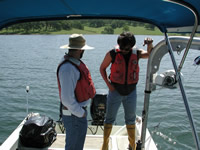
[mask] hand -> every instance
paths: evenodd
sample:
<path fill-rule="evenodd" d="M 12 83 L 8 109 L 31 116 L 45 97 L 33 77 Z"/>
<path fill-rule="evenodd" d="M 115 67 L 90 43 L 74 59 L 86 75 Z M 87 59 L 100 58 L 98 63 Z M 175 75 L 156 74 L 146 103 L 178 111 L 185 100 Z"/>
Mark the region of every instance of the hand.
<path fill-rule="evenodd" d="M 115 89 L 111 83 L 109 86 L 109 90 L 112 91 L 116 90 Z"/>
<path fill-rule="evenodd" d="M 82 118 L 85 117 L 86 117 L 86 111 L 85 111 L 82 117 Z"/>
<path fill-rule="evenodd" d="M 147 44 L 148 45 L 153 43 L 153 39 L 148 37 L 144 39 L 144 42 L 143 46 L 145 46 Z"/>

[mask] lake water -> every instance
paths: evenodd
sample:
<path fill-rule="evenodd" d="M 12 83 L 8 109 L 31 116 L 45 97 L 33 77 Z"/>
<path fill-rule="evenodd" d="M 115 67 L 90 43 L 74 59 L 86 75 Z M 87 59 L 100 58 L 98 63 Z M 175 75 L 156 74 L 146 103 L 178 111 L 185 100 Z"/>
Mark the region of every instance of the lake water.
<path fill-rule="evenodd" d="M 56 121 L 59 116 L 59 99 L 57 86 L 56 71 L 57 66 L 61 58 L 66 51 L 59 49 L 60 46 L 68 43 L 68 39 L 69 35 L 0 35 L 0 103 L 0 144 L 4 141 L 24 118 L 26 115 L 26 102 L 28 97 L 29 103 L 29 112 L 38 112 L 44 115 L 51 117 Z M 166 89 L 158 87 L 156 91 L 152 92 L 150 102 L 148 127 L 153 138 L 159 150 L 191 150 L 195 149 L 195 146 L 190 126 L 181 95 L 179 89 Z M 90 70 L 96 89 L 107 89 L 106 85 L 100 75 L 99 71 L 99 67 L 106 53 L 116 45 L 117 35 L 85 35 L 88 45 L 96 47 L 94 51 L 85 51 L 83 58 L 83 60 L 87 65 Z M 193 65 L 193 62 L 196 57 L 200 55 L 200 52 L 196 50 L 191 50 L 189 53 L 182 70 L 184 77 L 184 84 L 187 95 L 198 133 L 200 133 L 200 114 L 199 110 L 200 106 L 200 91 L 199 84 L 200 68 Z M 138 93 L 137 114 L 141 117 L 143 107 L 147 60 L 140 60 L 140 80 L 138 84 Z M 173 69 L 169 55 L 166 55 L 162 61 L 161 72 L 168 69 Z M 116 124 L 124 125 L 123 108 L 121 107 L 117 116 Z M 142 46 L 145 35 L 136 36 L 137 42 L 137 47 L 145 49 L 147 48 Z M 154 40 L 154 45 L 164 38 L 163 36 L 151 36 Z M 175 55 L 175 56 L 179 62 L 182 55 Z M 30 90 L 28 94 L 26 92 L 26 86 L 30 86 Z M 88 116 L 88 120 L 90 120 L 91 116 Z M 158 128 L 155 127 L 159 124 Z"/>

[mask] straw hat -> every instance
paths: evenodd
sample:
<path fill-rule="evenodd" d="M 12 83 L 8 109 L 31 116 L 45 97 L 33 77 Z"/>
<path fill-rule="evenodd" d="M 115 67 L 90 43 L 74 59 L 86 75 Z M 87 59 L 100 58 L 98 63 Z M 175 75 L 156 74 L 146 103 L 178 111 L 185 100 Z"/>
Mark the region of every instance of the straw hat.
<path fill-rule="evenodd" d="M 83 36 L 82 34 L 72 34 L 69 38 L 69 44 L 61 46 L 60 48 L 63 49 L 76 49 L 87 50 L 91 50 L 95 48 L 93 47 L 89 47 L 91 46 L 86 45 L 86 41 Z"/>

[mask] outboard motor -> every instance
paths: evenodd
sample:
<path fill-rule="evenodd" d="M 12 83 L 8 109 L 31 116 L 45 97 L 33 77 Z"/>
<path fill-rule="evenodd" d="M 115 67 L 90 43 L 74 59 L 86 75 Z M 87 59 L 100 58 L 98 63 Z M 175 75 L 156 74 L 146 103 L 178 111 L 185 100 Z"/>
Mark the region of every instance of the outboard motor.
<path fill-rule="evenodd" d="M 40 116 L 40 115 L 35 113 L 31 113 L 28 117 L 21 130 L 19 135 L 18 148 L 17 150 L 47 150 L 53 143 L 56 139 L 57 134 L 55 130 L 55 126 L 56 126 L 55 122 L 50 117 L 44 116 Z"/>
<path fill-rule="evenodd" d="M 167 70 L 161 74 L 155 76 L 155 81 L 153 82 L 157 85 L 172 89 L 175 88 L 179 87 L 178 86 L 178 83 L 176 79 L 176 74 L 174 70 Z M 183 82 L 183 75 L 184 74 L 180 73 L 180 76 Z"/>
<path fill-rule="evenodd" d="M 92 125 L 102 125 L 104 124 L 104 120 L 106 112 L 106 108 L 107 94 L 108 91 L 103 89 L 98 89 L 97 88 L 96 93 L 95 97 L 92 100 L 90 108 L 90 112 L 92 119 Z"/>

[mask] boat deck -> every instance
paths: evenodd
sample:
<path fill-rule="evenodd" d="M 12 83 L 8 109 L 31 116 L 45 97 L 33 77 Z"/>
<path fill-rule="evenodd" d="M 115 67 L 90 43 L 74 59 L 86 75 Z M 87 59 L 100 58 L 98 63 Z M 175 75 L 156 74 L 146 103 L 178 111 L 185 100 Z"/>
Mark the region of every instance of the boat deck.
<path fill-rule="evenodd" d="M 62 133 L 57 123 L 56 127 L 56 130 L 57 134 L 56 141 L 48 148 L 39 149 L 37 148 L 33 148 L 21 147 L 19 143 L 18 145 L 19 133 L 22 127 L 25 122 L 25 120 L 22 121 L 22 122 L 8 138 L 0 147 L 0 150 L 15 150 L 19 147 L 19 150 L 64 150 L 65 144 L 65 133 Z M 129 145 L 127 133 L 126 126 L 120 126 L 114 125 L 112 129 L 112 130 L 109 143 L 109 150 L 124 150 L 128 149 L 128 143 Z M 84 150 L 100 150 L 101 147 L 103 142 L 103 126 L 98 126 L 89 125 L 87 132 L 87 134 L 84 146 Z M 145 150 L 157 150 L 156 144 L 154 142 L 147 128 L 145 146 Z M 141 119 L 139 116 L 136 120 L 136 142 L 140 139 L 142 123 L 141 124 Z"/>
<path fill-rule="evenodd" d="M 111 150 L 112 149 L 124 150 L 128 148 L 128 139 L 127 135 L 126 128 L 125 126 L 114 126 L 112 130 L 109 142 L 109 146 Z M 88 129 L 87 134 L 84 146 L 84 150 L 100 150 L 103 142 L 103 129 L 99 127 L 98 128 L 95 126 L 89 126 L 89 131 Z M 65 142 L 65 134 L 62 134 L 58 133 L 57 136 L 57 140 L 53 143 L 49 149 L 50 150 L 64 150 Z M 96 131 L 96 130 L 97 128 L 97 131 L 95 135 L 94 135 L 91 133 Z M 118 135 L 119 133 L 120 135 L 120 136 Z M 58 130 L 57 128 L 56 130 Z"/>
<path fill-rule="evenodd" d="M 92 136 L 88 135 L 87 134 L 86 139 L 84 146 L 84 150 L 100 150 L 103 142 L 103 137 L 102 135 L 98 135 Z M 124 150 L 128 148 L 128 138 L 126 136 L 122 137 L 118 137 L 116 138 L 111 136 L 110 139 L 109 145 L 110 149 L 114 149 L 114 147 L 118 147 L 118 150 Z M 63 134 L 59 134 L 57 137 L 57 139 L 48 150 L 64 150 L 65 140 L 65 136 Z M 111 143 L 116 143 L 116 145 L 114 144 Z"/>

